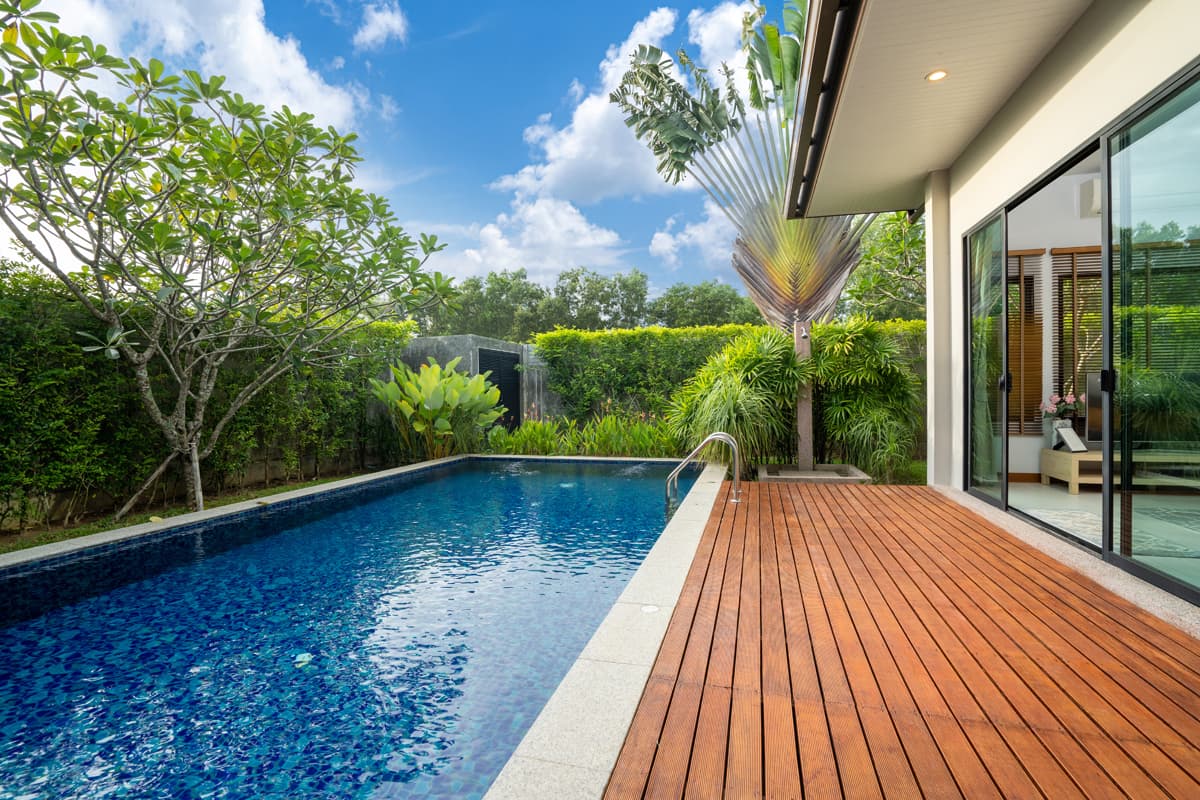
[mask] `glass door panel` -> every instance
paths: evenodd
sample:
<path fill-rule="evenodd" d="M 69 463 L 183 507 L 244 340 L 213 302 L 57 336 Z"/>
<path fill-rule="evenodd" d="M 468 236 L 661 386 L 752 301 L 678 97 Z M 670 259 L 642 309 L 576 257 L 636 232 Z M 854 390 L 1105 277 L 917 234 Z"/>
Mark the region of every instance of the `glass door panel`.
<path fill-rule="evenodd" d="M 1109 140 L 1112 205 L 1112 353 L 1118 379 L 1113 401 L 1113 550 L 1118 554 L 1200 589 L 1200 198 L 1200 83 L 1195 81 Z"/>
<path fill-rule="evenodd" d="M 1003 259 L 1003 221 L 999 215 L 967 238 L 969 359 L 968 402 L 968 487 L 1003 504 L 1006 498 L 1006 411 L 1004 340 L 1005 271 Z"/>

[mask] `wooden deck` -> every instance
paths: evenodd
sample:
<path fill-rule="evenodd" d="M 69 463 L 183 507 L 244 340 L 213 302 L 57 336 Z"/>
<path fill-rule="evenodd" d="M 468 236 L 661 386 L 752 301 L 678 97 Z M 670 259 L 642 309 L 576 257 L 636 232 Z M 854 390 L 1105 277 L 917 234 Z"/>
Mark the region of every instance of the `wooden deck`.
<path fill-rule="evenodd" d="M 606 798 L 710 797 L 1065 798 L 1077 797 L 1200 798 L 1200 643 L 926 487 L 784 485 L 747 484 L 742 504 L 717 502 L 606 791 Z"/>

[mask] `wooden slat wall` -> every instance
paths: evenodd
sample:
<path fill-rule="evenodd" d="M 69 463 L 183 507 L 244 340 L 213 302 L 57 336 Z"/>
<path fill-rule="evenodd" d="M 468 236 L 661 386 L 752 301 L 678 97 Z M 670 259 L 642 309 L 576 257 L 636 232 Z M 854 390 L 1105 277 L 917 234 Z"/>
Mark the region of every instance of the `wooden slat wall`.
<path fill-rule="evenodd" d="M 741 504 L 719 503 L 705 533 L 607 790 L 606 797 L 814 797 L 941 798 L 1200 797 L 1200 643 L 1019 541 L 927 487 L 749 484 Z"/>
<path fill-rule="evenodd" d="M 1043 392 L 1043 317 L 1042 308 L 1045 301 L 1042 276 L 1044 249 L 1014 250 L 1008 252 L 1008 298 L 1007 349 L 1009 370 L 1013 377 L 1013 388 L 1008 397 L 1008 429 L 1010 434 L 1042 435 L 1042 412 L 1039 407 L 1045 396 Z"/>

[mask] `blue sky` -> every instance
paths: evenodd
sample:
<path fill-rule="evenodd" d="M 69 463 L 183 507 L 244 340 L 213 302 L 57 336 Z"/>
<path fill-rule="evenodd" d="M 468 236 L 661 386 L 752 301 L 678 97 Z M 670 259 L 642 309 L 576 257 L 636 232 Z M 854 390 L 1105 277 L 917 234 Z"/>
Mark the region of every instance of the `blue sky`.
<path fill-rule="evenodd" d="M 544 284 L 565 268 L 585 266 L 607 273 L 638 267 L 649 274 L 656 291 L 678 281 L 722 280 L 741 287 L 728 262 L 733 229 L 694 187 L 667 187 L 653 171 L 653 158 L 621 123 L 621 114 L 607 100 L 635 43 L 655 43 L 672 53 L 681 45 L 705 64 L 736 58 L 741 17 L 750 4 L 727 2 L 665 5 L 614 0 L 603 3 L 358 0 L 45 0 L 43 8 L 59 12 L 63 29 L 86 33 L 126 55 L 159 57 L 172 67 L 226 75 L 230 87 L 267 106 L 287 105 L 316 113 L 321 121 L 360 133 L 359 151 L 366 157 L 357 177 L 363 187 L 388 197 L 398 216 L 412 232 L 433 232 L 450 245 L 429 266 L 459 277 L 524 266 Z"/>

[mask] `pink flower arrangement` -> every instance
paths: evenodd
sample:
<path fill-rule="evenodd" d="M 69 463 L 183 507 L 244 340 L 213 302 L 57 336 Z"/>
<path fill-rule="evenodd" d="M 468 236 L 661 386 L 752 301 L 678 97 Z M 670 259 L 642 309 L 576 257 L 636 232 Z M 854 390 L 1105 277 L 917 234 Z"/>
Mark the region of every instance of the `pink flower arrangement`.
<path fill-rule="evenodd" d="M 1083 413 L 1086 409 L 1086 393 L 1076 396 L 1072 391 L 1063 396 L 1053 392 L 1040 406 L 1040 410 L 1046 418 L 1061 419 Z"/>

